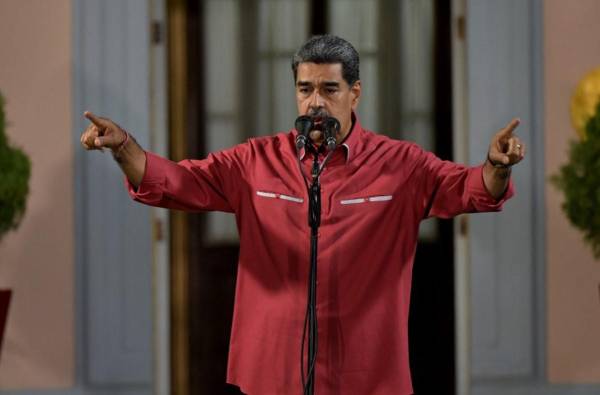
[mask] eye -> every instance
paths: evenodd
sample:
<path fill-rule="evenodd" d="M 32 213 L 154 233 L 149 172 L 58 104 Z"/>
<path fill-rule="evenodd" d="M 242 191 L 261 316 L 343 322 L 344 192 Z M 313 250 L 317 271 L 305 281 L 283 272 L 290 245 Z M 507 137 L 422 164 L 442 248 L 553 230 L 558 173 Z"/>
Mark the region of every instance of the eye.
<path fill-rule="evenodd" d="M 337 88 L 336 88 L 330 87 L 332 88 L 326 88 L 326 93 L 329 94 L 333 94 L 337 92 Z"/>

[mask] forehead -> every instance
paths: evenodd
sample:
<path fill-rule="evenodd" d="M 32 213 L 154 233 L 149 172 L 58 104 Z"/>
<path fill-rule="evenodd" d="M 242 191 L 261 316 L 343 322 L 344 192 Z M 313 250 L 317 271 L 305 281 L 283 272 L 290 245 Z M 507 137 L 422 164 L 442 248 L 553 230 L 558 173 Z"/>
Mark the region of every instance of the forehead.
<path fill-rule="evenodd" d="M 297 82 L 305 82 L 318 83 L 324 81 L 332 81 L 341 82 L 343 81 L 342 72 L 342 67 L 341 63 L 334 63 L 320 64 L 308 62 L 298 64 L 297 75 Z"/>

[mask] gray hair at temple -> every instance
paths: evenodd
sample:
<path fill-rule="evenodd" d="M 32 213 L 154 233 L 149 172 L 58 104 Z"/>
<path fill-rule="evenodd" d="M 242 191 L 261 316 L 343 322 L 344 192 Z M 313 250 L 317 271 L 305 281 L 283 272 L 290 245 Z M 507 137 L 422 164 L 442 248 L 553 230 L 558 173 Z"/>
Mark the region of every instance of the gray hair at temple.
<path fill-rule="evenodd" d="M 342 76 L 347 83 L 351 86 L 359 79 L 359 55 L 355 48 L 347 41 L 337 36 L 328 34 L 314 36 L 304 43 L 293 56 L 292 61 L 292 67 L 294 78 L 296 82 L 298 65 L 302 63 L 330 64 L 339 63 L 342 65 Z"/>

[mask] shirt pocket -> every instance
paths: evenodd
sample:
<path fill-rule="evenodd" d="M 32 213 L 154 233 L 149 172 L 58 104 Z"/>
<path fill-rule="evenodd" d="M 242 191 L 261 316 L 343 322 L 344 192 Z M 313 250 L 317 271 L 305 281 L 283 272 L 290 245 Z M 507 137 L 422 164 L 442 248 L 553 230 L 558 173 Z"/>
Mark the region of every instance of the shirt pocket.
<path fill-rule="evenodd" d="M 277 181 L 271 181 L 267 179 L 255 186 L 252 191 L 253 210 L 258 224 L 274 234 L 281 233 L 282 229 L 289 227 L 302 229 L 302 225 L 306 226 L 306 197 L 296 191 Z"/>

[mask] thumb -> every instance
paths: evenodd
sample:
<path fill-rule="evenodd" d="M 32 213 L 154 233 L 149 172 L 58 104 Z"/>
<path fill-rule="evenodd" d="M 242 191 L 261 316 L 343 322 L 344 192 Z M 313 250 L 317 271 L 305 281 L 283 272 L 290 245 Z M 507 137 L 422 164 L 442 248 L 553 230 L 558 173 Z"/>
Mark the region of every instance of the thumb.
<path fill-rule="evenodd" d="M 506 165 L 510 163 L 510 159 L 508 155 L 505 154 L 498 151 L 493 151 L 493 150 L 489 152 L 488 157 L 495 163 L 501 163 Z"/>
<path fill-rule="evenodd" d="M 119 145 L 119 141 L 117 141 L 117 139 L 113 133 L 109 135 L 97 136 L 94 140 L 94 146 L 97 148 L 105 148 L 103 147 L 111 148 L 116 146 Z"/>

